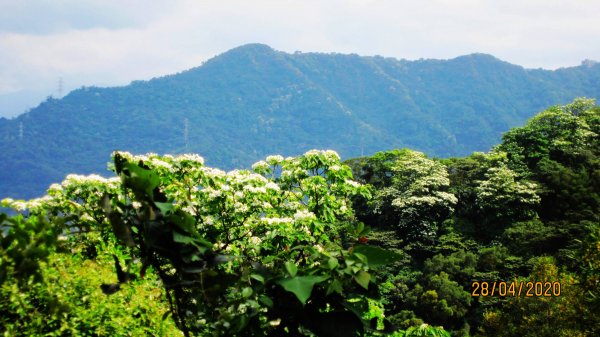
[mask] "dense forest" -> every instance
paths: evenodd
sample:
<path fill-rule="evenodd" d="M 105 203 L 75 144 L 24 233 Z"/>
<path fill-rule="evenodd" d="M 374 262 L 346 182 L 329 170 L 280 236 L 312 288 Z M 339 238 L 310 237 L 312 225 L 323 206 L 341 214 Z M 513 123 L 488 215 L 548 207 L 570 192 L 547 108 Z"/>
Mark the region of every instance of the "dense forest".
<path fill-rule="evenodd" d="M 0 152 L 4 155 L 0 165 L 0 198 L 9 197 L 26 199 L 41 196 L 47 187 L 72 172 L 106 174 L 107 154 L 117 149 L 137 153 L 201 153 L 209 165 L 224 169 L 245 168 L 272 153 L 295 156 L 314 148 L 333 148 L 345 159 L 376 153 L 384 149 L 409 148 L 438 157 L 465 156 L 475 151 L 486 151 L 499 142 L 502 133 L 522 124 L 536 113 L 553 104 L 567 104 L 579 95 L 600 99 L 600 64 L 588 62 L 579 66 L 554 70 L 526 69 L 485 54 L 472 54 L 448 60 L 400 60 L 388 57 L 314 53 L 283 53 L 261 44 L 248 44 L 217 56 L 198 67 L 176 74 L 146 81 L 135 81 L 126 86 L 109 88 L 87 87 L 73 91 L 64 97 L 48 99 L 33 109 L 13 119 L 0 119 Z"/>
<path fill-rule="evenodd" d="M 465 157 L 437 159 L 411 149 L 392 150 L 342 162 L 337 152 L 312 150 L 296 157 L 269 156 L 253 165 L 251 170 L 224 171 L 206 166 L 199 155 L 135 155 L 114 151 L 111 166 L 117 177 L 68 175 L 61 184 L 53 184 L 44 197 L 27 201 L 4 199 L 1 206 L 13 209 L 18 215 L 0 214 L 0 331 L 6 336 L 256 336 L 275 335 L 308 336 L 600 336 L 600 108 L 593 100 L 580 98 L 565 106 L 553 106 L 503 135 L 500 143 L 487 153 L 477 152 Z"/>

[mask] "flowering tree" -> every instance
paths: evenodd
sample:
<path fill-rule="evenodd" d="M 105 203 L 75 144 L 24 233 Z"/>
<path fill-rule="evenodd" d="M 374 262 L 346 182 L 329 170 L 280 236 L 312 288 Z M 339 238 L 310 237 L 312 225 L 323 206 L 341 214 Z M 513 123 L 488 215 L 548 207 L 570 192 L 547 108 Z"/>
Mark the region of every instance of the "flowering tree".
<path fill-rule="evenodd" d="M 478 184 L 476 188 L 478 206 L 485 212 L 496 215 L 496 217 L 504 219 L 508 223 L 533 217 L 535 213 L 534 207 L 539 203 L 540 199 L 536 192 L 536 184 L 532 182 L 524 180 L 519 180 L 519 175 L 505 165 L 499 165 L 501 166 L 489 168 L 485 175 L 486 180 L 477 181 Z"/>
<path fill-rule="evenodd" d="M 184 334 L 241 335 L 304 334 L 309 331 L 320 336 L 351 335 L 364 330 L 361 313 L 368 310 L 368 298 L 377 295 L 372 268 L 392 261 L 398 257 L 380 248 L 360 244 L 357 239 L 366 233 L 363 225 L 355 223 L 348 197 L 357 194 L 368 196 L 368 189 L 352 180 L 351 172 L 334 151 L 313 151 L 295 158 L 271 156 L 253 165 L 253 171 L 241 170 L 226 172 L 204 166 L 202 158 L 196 155 L 168 156 L 149 155 L 136 156 L 123 152 L 114 152 L 114 170 L 119 177 L 109 179 L 71 175 L 60 185 L 52 185 L 46 197 L 26 202 L 4 200 L 3 205 L 32 212 L 45 212 L 63 219 L 66 226 L 83 235 L 91 229 L 99 232 L 99 240 L 118 242 L 139 264 L 124 270 L 116 260 L 118 283 L 105 283 L 102 288 L 106 294 L 113 294 L 138 275 L 130 272 L 133 267 L 142 278 L 149 267 L 158 274 L 164 286 L 173 316 Z"/>
<path fill-rule="evenodd" d="M 440 223 L 450 215 L 457 200 L 455 196 L 447 191 L 450 183 L 446 169 L 442 164 L 428 158 L 421 152 L 406 150 L 396 159 L 395 164 L 391 166 L 392 172 L 391 185 L 376 192 L 372 201 L 372 205 L 376 214 L 386 215 L 392 218 L 383 218 L 384 221 L 393 223 L 399 233 L 411 239 L 416 239 L 420 240 L 430 238 L 435 235 Z"/>

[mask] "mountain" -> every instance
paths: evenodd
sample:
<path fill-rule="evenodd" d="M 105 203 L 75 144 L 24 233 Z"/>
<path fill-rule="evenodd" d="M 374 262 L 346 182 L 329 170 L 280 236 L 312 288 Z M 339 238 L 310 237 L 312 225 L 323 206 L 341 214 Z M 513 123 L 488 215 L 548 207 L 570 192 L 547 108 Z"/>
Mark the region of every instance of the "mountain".
<path fill-rule="evenodd" d="M 472 54 L 448 60 L 401 60 L 376 56 L 311 53 L 283 53 L 261 44 L 250 44 L 233 49 L 206 62 L 201 66 L 176 74 L 113 88 L 83 87 L 60 99 L 50 98 L 26 113 L 11 119 L 0 118 L 0 197 L 28 198 L 41 195 L 51 182 L 60 182 L 68 172 L 109 174 L 106 169 L 112 151 L 118 149 L 138 153 L 198 153 L 206 158 L 207 164 L 225 169 L 245 167 L 269 154 L 295 155 L 313 148 L 333 148 L 346 158 L 394 148 L 408 147 L 441 157 L 466 155 L 474 151 L 485 151 L 498 142 L 500 135 L 550 105 L 567 103 L 577 96 L 600 98 L 600 64 L 587 61 L 580 66 L 555 70 L 525 69 L 484 54 Z"/>

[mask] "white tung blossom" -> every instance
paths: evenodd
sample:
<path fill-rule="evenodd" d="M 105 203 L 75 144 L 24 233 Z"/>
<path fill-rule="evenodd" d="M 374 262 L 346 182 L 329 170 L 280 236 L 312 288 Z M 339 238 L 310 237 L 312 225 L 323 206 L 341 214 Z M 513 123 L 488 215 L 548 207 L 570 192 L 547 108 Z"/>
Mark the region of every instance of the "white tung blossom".
<path fill-rule="evenodd" d="M 276 191 L 280 191 L 280 187 L 275 183 L 271 181 L 265 185 L 266 190 L 267 189 L 268 189 Z"/>
<path fill-rule="evenodd" d="M 88 175 L 88 176 L 72 174 L 69 174 L 62 183 L 63 188 L 64 187 L 68 187 L 74 185 L 78 185 L 86 183 L 105 183 L 108 181 L 105 178 L 95 174 Z"/>
<path fill-rule="evenodd" d="M 151 164 L 155 167 L 159 168 L 163 168 L 169 171 L 171 171 L 173 168 L 171 164 L 162 160 L 158 159 L 152 159 L 151 162 Z"/>
<path fill-rule="evenodd" d="M 284 161 L 284 160 L 283 156 L 279 155 L 272 155 L 266 157 L 266 162 L 271 165 L 277 165 L 282 162 Z"/>
<path fill-rule="evenodd" d="M 280 224 L 289 224 L 293 222 L 293 219 L 288 217 L 283 217 L 285 218 L 266 218 L 262 219 L 269 225 Z"/>
<path fill-rule="evenodd" d="M 210 167 L 202 167 L 201 169 L 204 174 L 209 177 L 222 177 L 226 176 L 226 172 L 219 169 L 214 168 Z"/>
<path fill-rule="evenodd" d="M 175 161 L 180 163 L 185 162 L 194 162 L 203 165 L 204 163 L 204 158 L 196 154 L 183 154 L 174 158 Z"/>
<path fill-rule="evenodd" d="M 243 188 L 244 190 L 250 193 L 254 193 L 265 194 L 266 192 L 266 188 L 264 187 L 256 187 L 249 185 L 245 185 Z"/>
<path fill-rule="evenodd" d="M 234 202 L 234 207 L 235 211 L 239 213 L 243 213 L 248 212 L 249 208 L 248 206 L 242 203 L 238 202 L 236 202 L 235 204 Z"/>
<path fill-rule="evenodd" d="M 248 240 L 251 244 L 258 245 L 262 242 L 262 239 L 258 237 L 254 236 L 253 236 L 249 238 L 248 239 Z"/>
<path fill-rule="evenodd" d="M 347 184 L 353 187 L 357 188 L 361 186 L 361 184 L 355 181 L 348 179 L 345 180 L 346 184 Z"/>
<path fill-rule="evenodd" d="M 204 194 L 205 193 L 207 193 L 210 198 L 217 198 L 221 196 L 222 195 L 222 191 L 219 189 L 208 188 L 210 187 L 203 189 Z"/>
<path fill-rule="evenodd" d="M 269 168 L 269 164 L 267 162 L 263 161 L 259 161 L 252 165 L 252 169 L 256 171 L 261 170 L 266 170 Z"/>
<path fill-rule="evenodd" d="M 52 183 L 48 189 L 48 192 L 59 192 L 63 190 L 63 188 L 60 184 L 54 183 L 53 184 Z"/>
<path fill-rule="evenodd" d="M 317 218 L 316 217 L 315 214 L 307 210 L 297 210 L 295 214 L 294 215 L 294 219 L 297 221 L 309 220 L 313 220 Z"/>
<path fill-rule="evenodd" d="M 340 156 L 339 155 L 336 151 L 331 150 L 327 150 L 324 152 L 327 158 L 335 160 L 340 160 Z"/>

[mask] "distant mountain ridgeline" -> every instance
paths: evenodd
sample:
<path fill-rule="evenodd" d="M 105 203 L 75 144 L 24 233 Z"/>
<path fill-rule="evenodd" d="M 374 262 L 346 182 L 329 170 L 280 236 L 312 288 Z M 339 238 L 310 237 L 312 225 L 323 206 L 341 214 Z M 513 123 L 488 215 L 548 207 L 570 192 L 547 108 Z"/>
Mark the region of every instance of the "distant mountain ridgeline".
<path fill-rule="evenodd" d="M 125 87 L 105 88 L 89 87 L 76 90 L 60 100 L 49 99 L 30 111 L 13 119 L 0 118 L 0 197 L 28 198 L 41 195 L 50 183 L 60 181 L 70 172 L 107 174 L 106 167 L 111 152 L 116 149 L 139 153 L 198 153 L 205 157 L 209 165 L 224 168 L 245 167 L 269 154 L 296 155 L 313 148 L 336 149 L 345 159 L 382 150 L 407 147 L 441 157 L 468 155 L 474 151 L 485 151 L 498 142 L 502 134 L 550 105 L 568 103 L 578 96 L 600 98 L 600 64 L 585 62 L 580 66 L 552 71 L 527 69 L 501 61 L 489 55 L 473 54 L 449 60 L 427 60 L 409 61 L 390 58 L 335 54 L 303 53 L 286 54 L 259 44 L 250 44 L 233 49 L 208 61 L 201 66 L 177 74 L 145 81 L 136 81 Z"/>

